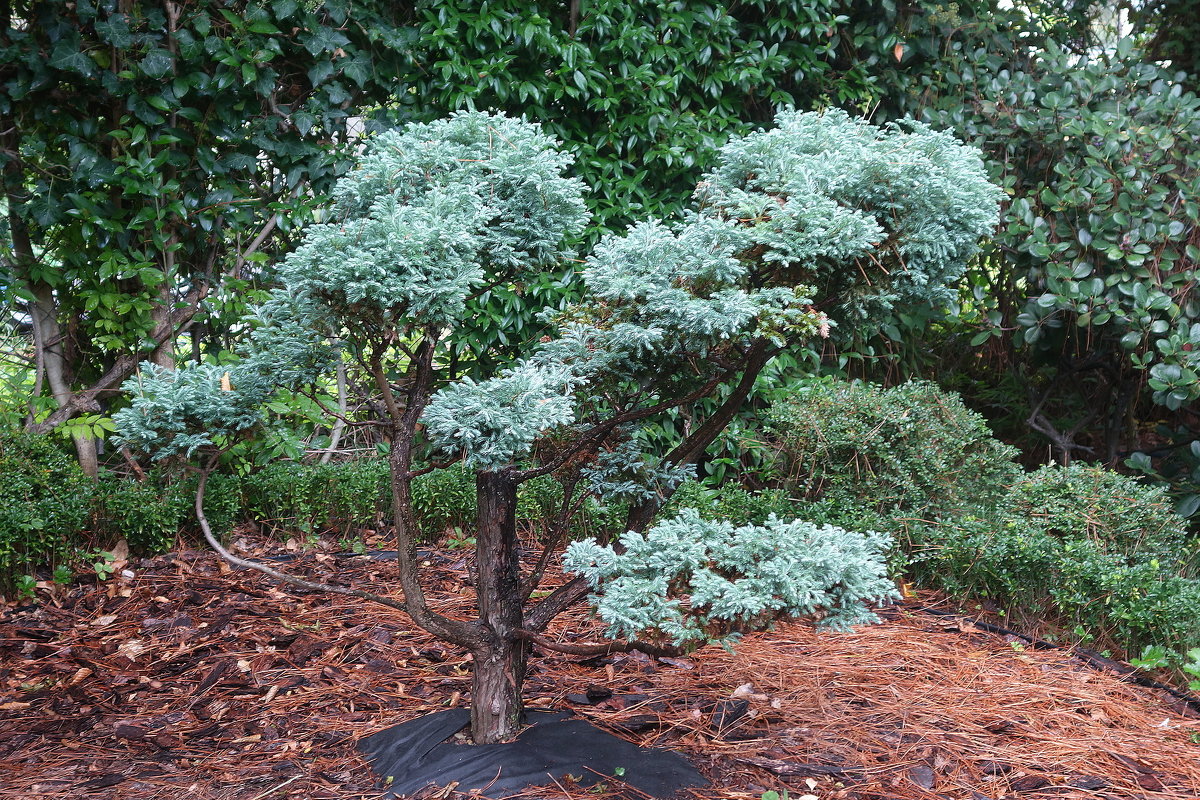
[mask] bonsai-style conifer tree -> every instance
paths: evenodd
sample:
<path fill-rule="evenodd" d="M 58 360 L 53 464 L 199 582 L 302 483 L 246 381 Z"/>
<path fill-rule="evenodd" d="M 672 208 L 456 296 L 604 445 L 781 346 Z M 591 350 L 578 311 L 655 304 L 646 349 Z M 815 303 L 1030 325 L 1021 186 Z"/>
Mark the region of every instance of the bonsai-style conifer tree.
<path fill-rule="evenodd" d="M 367 598 L 405 611 L 418 626 L 473 653 L 472 734 L 479 744 L 507 738 L 522 722 L 521 690 L 529 644 L 584 654 L 596 647 L 555 643 L 543 635 L 550 620 L 590 591 L 617 641 L 601 647 L 661 652 L 725 638 L 785 616 L 813 613 L 838 626 L 871 618 L 861 603 L 889 596 L 880 537 L 782 520 L 736 529 L 688 513 L 651 525 L 661 505 L 730 420 L 771 358 L 796 341 L 862 326 L 890 304 L 936 304 L 997 218 L 997 197 L 975 152 L 918 124 L 880 128 L 833 113 L 781 113 L 775 128 L 732 141 L 696 191 L 694 211 L 675 224 L 650 220 L 604 238 L 582 265 L 583 299 L 544 315 L 556 332 L 489 379 L 448 382 L 441 378 L 447 338 L 464 320 L 470 297 L 543 270 L 561 270 L 587 219 L 580 182 L 564 176 L 570 161 L 535 124 L 471 112 L 377 137 L 355 171 L 340 182 L 326 222 L 308 227 L 302 245 L 281 264 L 281 287 L 260 310 L 241 360 L 233 367 L 199 364 L 168 372 L 148 365 L 132 383 L 133 404 L 118 416 L 122 443 L 158 458 L 179 454 L 203 461 L 196 510 L 207 539 L 225 558 L 298 585 Z M 373 376 L 389 448 L 401 599 L 304 581 L 233 555 L 213 536 L 203 513 L 204 480 L 222 449 L 261 425 L 261 408 L 278 388 L 310 382 L 329 368 L 342 346 Z M 451 619 L 429 608 L 419 578 L 410 484 L 414 477 L 450 460 L 462 460 L 477 476 L 477 619 Z M 566 544 L 572 515 L 588 495 L 630 500 L 629 531 L 618 543 L 580 542 L 569 547 L 564 563 L 579 576 L 535 602 L 532 598 L 552 555 Z M 562 488 L 540 559 L 523 575 L 514 514 L 519 485 L 552 474 Z M 704 398 L 718 398 L 714 412 L 664 455 L 655 457 L 639 448 L 639 427 Z"/>

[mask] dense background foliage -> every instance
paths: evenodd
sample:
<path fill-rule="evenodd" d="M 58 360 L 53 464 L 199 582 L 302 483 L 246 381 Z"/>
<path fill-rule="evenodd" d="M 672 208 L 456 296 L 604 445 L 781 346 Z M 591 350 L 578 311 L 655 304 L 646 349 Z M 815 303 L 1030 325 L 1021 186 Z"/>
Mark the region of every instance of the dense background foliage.
<path fill-rule="evenodd" d="M 266 4 L 221 0 L 200 4 L 36 1 L 4 5 L 0 28 L 0 152 L 7 219 L 1 288 L 18 310 L 17 323 L 30 333 L 38 371 L 25 407 L 7 408 L 9 424 L 28 414 L 31 429 L 43 432 L 73 419 L 82 465 L 95 472 L 92 440 L 107 428 L 102 415 L 115 390 L 143 358 L 170 367 L 181 347 L 197 358 L 208 346 L 228 342 L 261 262 L 303 222 L 347 162 L 349 118 L 392 97 L 397 77 L 407 74 L 413 33 L 390 3 L 325 3 L 314 9 L 290 0 Z"/>

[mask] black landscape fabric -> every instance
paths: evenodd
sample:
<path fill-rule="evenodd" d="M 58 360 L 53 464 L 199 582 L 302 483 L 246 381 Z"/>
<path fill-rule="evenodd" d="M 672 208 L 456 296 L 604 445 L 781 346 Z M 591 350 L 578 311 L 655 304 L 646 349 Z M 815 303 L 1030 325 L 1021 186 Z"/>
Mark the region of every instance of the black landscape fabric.
<path fill-rule="evenodd" d="M 365 737 L 358 744 L 358 748 L 387 786 L 387 796 L 409 795 L 431 784 L 442 786 L 457 782 L 456 792 L 483 791 L 486 795 L 497 796 L 575 776 L 582 785 L 623 782 L 651 796 L 668 798 L 683 788 L 706 786 L 707 780 L 678 752 L 639 747 L 605 732 L 585 720 L 570 717 L 569 712 L 530 712 L 527 727 L 511 742 L 483 745 L 456 743 L 445 741 L 469 724 L 469 712 L 462 708 L 427 715 Z"/>

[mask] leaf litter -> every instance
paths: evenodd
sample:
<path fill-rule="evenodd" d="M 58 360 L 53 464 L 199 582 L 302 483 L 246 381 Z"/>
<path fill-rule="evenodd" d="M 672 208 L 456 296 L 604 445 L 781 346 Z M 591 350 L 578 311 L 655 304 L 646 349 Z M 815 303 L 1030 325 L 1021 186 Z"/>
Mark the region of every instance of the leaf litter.
<path fill-rule="evenodd" d="M 105 582 L 85 581 L 30 603 L 0 608 L 0 799 L 85 798 L 92 800 L 355 800 L 380 796 L 380 785 L 353 747 L 359 739 L 405 720 L 469 703 L 470 657 L 413 627 L 400 612 L 339 596 L 280 589 L 259 573 L 231 570 L 213 553 L 183 551 L 143 561 Z M 638 745 L 676 749 L 692 760 L 713 784 L 681 795 L 699 800 L 759 800 L 766 791 L 833 800 L 998 800 L 1002 797 L 1175 800 L 1200 797 L 1200 716 L 1164 693 L 1125 683 L 1116 674 L 1097 671 L 1065 650 L 1017 651 L 1002 637 L 897 605 L 884 611 L 884 623 L 837 634 L 796 622 L 746 637 L 731 651 L 709 646 L 683 659 L 656 660 L 635 653 L 591 660 L 545 652 L 531 660 L 525 695 L 530 709 L 567 709 Z M 395 591 L 394 563 L 311 552 L 294 559 L 293 572 L 381 592 Z M 430 603 L 450 616 L 472 617 L 473 599 L 461 550 L 423 550 Z M 614 775 L 589 788 L 561 781 L 513 797 L 577 799 L 639 795 Z M 601 625 L 582 607 L 559 618 L 548 634 L 564 642 L 602 639 Z M 278 544 L 256 539 L 243 544 L 260 554 Z M 422 793 L 423 797 L 457 797 L 449 787 Z"/>

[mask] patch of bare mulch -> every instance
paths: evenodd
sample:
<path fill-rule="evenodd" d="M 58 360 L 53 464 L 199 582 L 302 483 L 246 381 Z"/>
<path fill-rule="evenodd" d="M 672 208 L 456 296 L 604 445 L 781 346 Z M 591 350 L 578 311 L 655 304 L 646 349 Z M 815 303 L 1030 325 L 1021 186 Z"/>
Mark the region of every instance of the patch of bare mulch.
<path fill-rule="evenodd" d="M 76 586 L 38 603 L 0 610 L 0 799 L 91 798 L 98 800 L 353 800 L 380 795 L 374 779 L 352 747 L 358 738 L 400 721 L 467 702 L 470 664 L 465 655 L 414 629 L 402 614 L 348 598 L 281 590 L 257 573 L 230 570 L 210 553 L 183 552 L 137 564 L 130 575 Z M 1089 668 L 1066 651 L 1022 651 L 1000 637 L 903 607 L 894 607 L 883 624 L 845 633 L 816 632 L 802 623 L 745 638 L 733 653 L 711 646 L 685 659 L 657 661 L 634 655 L 587 661 L 551 653 L 533 659 L 525 693 L 531 707 L 567 707 L 640 744 L 681 749 L 713 780 L 713 787 L 686 793 L 695 798 L 759 798 L 765 790 L 788 791 L 792 797 L 898 800 L 1033 798 L 1179 799 L 1200 797 L 1200 719 L 1165 696 Z M 382 592 L 392 586 L 392 563 L 309 553 L 291 566 L 296 572 Z M 425 569 L 431 600 L 445 614 L 469 616 L 473 597 L 462 581 L 468 565 L 459 551 L 432 551 Z M 599 640 L 599 628 L 582 609 L 561 620 L 551 633 L 564 641 Z M 614 777 L 601 793 L 560 785 L 525 793 L 526 797 L 595 797 L 615 794 L 622 786 Z"/>

